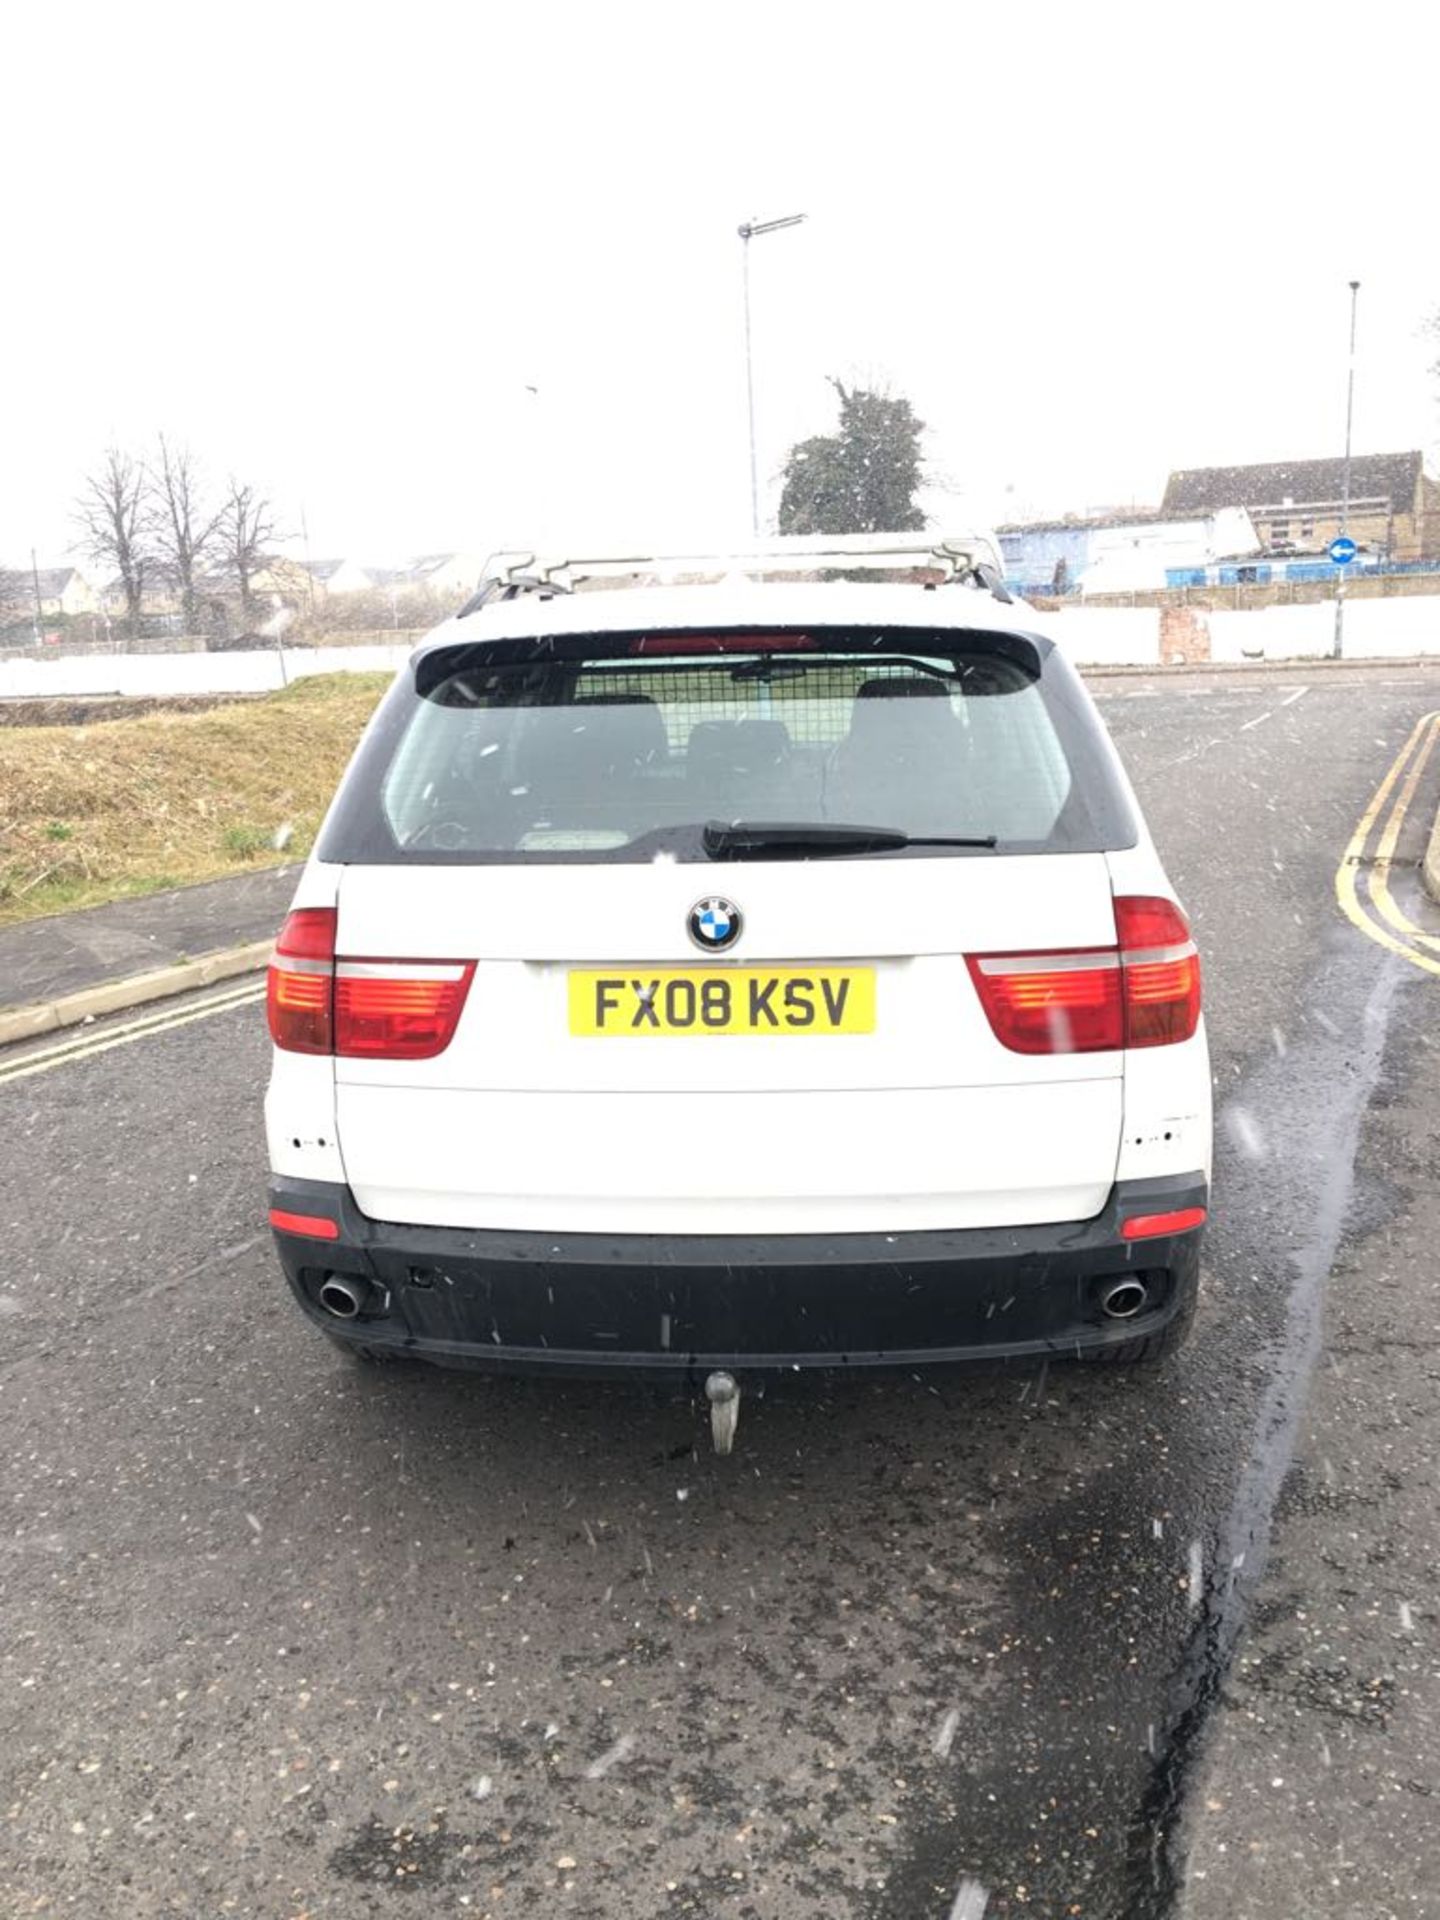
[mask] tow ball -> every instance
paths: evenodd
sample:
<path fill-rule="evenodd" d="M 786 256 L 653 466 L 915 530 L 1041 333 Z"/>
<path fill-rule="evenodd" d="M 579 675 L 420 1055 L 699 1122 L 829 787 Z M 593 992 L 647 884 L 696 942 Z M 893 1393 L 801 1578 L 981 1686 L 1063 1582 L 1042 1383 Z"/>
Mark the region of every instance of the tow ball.
<path fill-rule="evenodd" d="M 733 1376 L 723 1371 L 715 1371 L 708 1376 L 705 1383 L 705 1392 L 710 1408 L 712 1441 L 716 1455 L 729 1455 L 732 1451 L 740 1409 L 740 1388 Z"/>

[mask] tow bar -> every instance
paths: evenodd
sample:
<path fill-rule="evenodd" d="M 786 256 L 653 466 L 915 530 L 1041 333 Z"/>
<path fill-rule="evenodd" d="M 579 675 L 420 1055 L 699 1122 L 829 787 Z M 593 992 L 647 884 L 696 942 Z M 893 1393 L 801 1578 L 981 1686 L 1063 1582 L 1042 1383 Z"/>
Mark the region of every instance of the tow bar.
<path fill-rule="evenodd" d="M 705 1393 L 710 1406 L 712 1441 L 716 1455 L 729 1455 L 732 1451 L 740 1409 L 740 1389 L 734 1377 L 723 1371 L 715 1371 L 708 1376 L 705 1383 Z"/>

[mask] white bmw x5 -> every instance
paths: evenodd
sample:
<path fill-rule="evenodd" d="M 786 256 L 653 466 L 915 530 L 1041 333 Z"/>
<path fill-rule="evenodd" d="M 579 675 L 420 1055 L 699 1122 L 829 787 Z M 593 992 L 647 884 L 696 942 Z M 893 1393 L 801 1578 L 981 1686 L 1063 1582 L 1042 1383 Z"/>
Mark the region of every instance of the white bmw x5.
<path fill-rule="evenodd" d="M 1211 1090 L 1196 947 L 1102 722 L 1041 618 L 1005 593 L 989 541 L 878 537 L 795 543 L 723 561 L 502 562 L 469 609 L 434 632 L 398 675 L 356 751 L 278 940 L 269 982 L 271 1219 L 284 1272 L 304 1313 L 359 1358 L 693 1378 L 723 1410 L 744 1378 L 771 1369 L 905 1367 L 1002 1355 L 1137 1358 L 1174 1344 L 1193 1312 L 1211 1166 Z"/>

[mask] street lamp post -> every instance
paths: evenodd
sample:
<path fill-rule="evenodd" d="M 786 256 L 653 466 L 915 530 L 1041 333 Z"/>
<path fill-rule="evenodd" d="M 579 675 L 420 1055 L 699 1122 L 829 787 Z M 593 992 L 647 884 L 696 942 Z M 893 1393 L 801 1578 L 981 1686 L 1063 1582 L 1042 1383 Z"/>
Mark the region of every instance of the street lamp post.
<path fill-rule="evenodd" d="M 742 259 L 745 352 L 747 392 L 752 535 L 759 539 L 760 521 L 752 342 L 749 254 L 750 242 L 756 236 L 796 226 L 807 218 L 804 212 L 763 222 L 752 219 L 739 227 L 738 232 L 743 244 Z"/>
<path fill-rule="evenodd" d="M 1352 280 L 1349 284 L 1351 299 L 1345 447 L 1343 471 L 1340 536 L 1348 535 L 1348 516 L 1350 507 L 1356 331 L 1359 280 Z M 1338 660 L 1343 654 L 1346 566 L 1339 567 L 1336 597 L 1333 654 Z"/>

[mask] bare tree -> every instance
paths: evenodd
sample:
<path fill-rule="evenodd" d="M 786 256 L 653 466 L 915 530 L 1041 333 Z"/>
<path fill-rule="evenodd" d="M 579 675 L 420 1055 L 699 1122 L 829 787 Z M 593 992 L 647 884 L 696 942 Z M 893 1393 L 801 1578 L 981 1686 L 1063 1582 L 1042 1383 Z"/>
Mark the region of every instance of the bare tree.
<path fill-rule="evenodd" d="M 138 630 L 143 594 L 155 563 L 146 512 L 146 478 L 143 468 L 128 454 L 114 447 L 107 449 L 102 465 L 86 479 L 73 511 L 87 553 L 117 578 L 125 600 L 125 624 L 132 637 Z"/>
<path fill-rule="evenodd" d="M 163 434 L 159 436 L 159 461 L 149 476 L 153 529 L 161 570 L 179 594 L 186 631 L 195 631 L 199 612 L 198 581 L 212 555 L 224 510 L 213 512 L 205 505 L 199 464 L 187 449 L 170 445 Z"/>
<path fill-rule="evenodd" d="M 270 549 L 277 535 L 271 502 L 250 485 L 243 485 L 231 477 L 229 491 L 218 517 L 216 536 L 216 554 L 238 587 L 242 617 L 248 624 L 256 608 L 252 581 L 271 558 Z"/>

